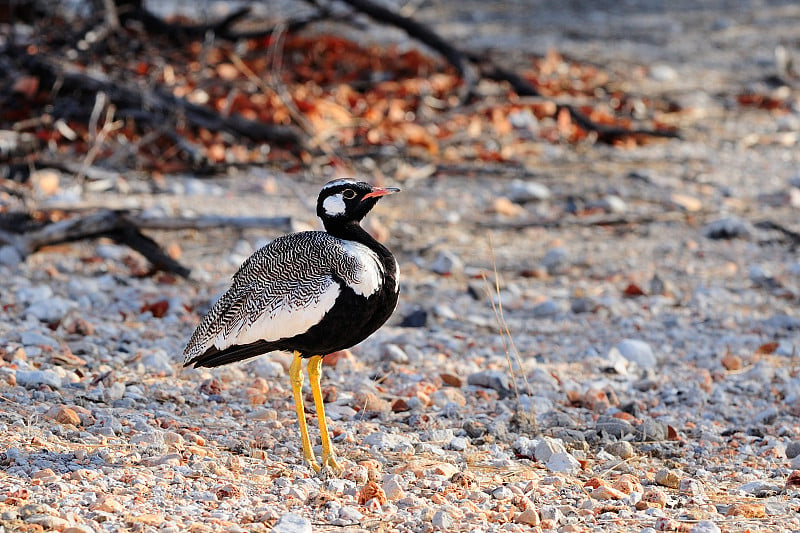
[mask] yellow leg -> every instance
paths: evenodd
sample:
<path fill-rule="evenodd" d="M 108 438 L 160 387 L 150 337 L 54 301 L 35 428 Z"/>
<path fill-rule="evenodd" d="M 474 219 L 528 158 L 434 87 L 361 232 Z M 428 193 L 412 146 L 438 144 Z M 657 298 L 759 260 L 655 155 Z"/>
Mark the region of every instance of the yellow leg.
<path fill-rule="evenodd" d="M 320 467 L 317 463 L 313 453 L 309 436 L 304 410 L 304 406 L 302 394 L 303 381 L 304 381 L 302 370 L 302 359 L 299 352 L 295 351 L 293 355 L 293 360 L 289 370 L 290 379 L 293 393 L 300 432 L 304 459 L 315 471 L 319 471 Z"/>
<path fill-rule="evenodd" d="M 327 427 L 324 405 L 320 385 L 322 356 L 314 356 L 309 359 L 308 366 L 308 373 L 319 424 L 322 447 L 322 465 L 328 467 L 337 475 L 342 472 L 342 468 L 336 461 L 336 457 L 331 442 L 330 436 Z"/>

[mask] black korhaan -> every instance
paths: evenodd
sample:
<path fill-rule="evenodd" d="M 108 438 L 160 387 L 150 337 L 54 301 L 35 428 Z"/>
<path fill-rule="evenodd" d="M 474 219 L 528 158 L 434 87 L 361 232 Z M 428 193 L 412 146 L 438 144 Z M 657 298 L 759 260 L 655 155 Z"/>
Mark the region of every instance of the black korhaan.
<path fill-rule="evenodd" d="M 359 223 L 381 197 L 400 190 L 396 188 L 381 188 L 350 179 L 339 179 L 326 183 L 318 196 L 317 211 L 326 231 L 309 231 L 290 234 L 277 238 L 253 254 L 234 275 L 231 287 L 210 310 L 192 336 L 184 351 L 184 366 L 214 367 L 278 350 L 293 351 L 290 376 L 301 435 L 304 459 L 316 470 L 320 469 L 312 450 L 305 419 L 302 395 L 302 359 L 308 358 L 308 373 L 319 422 L 322 445 L 322 464 L 337 472 L 341 470 L 336 460 L 327 429 L 320 387 L 320 368 L 325 355 L 360 343 L 383 325 L 395 309 L 399 291 L 397 262 L 389 250 L 366 232 Z"/>

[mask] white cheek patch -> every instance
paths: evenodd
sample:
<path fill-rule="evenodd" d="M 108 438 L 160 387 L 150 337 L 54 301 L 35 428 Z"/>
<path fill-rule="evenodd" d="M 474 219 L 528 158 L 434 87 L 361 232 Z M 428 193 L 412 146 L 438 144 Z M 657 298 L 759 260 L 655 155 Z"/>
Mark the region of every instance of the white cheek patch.
<path fill-rule="evenodd" d="M 336 216 L 344 214 L 346 207 L 344 200 L 341 194 L 337 194 L 326 198 L 323 202 L 323 208 L 326 214 L 330 216 Z"/>

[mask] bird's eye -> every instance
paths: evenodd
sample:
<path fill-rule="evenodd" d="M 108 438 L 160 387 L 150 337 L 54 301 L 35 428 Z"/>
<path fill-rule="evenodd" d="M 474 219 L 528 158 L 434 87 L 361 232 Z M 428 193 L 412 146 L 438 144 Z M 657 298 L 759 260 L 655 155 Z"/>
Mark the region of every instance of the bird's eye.
<path fill-rule="evenodd" d="M 346 189 L 342 192 L 342 196 L 346 199 L 352 199 L 356 196 L 356 192 L 354 190 L 350 189 Z"/>

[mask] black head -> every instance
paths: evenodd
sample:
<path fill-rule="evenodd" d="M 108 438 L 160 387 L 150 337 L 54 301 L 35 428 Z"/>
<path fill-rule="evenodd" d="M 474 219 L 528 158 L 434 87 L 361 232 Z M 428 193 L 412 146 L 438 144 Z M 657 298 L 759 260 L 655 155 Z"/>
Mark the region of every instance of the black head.
<path fill-rule="evenodd" d="M 397 192 L 401 189 L 393 187 L 383 188 L 373 186 L 365 182 L 348 179 L 337 179 L 327 183 L 320 192 L 317 204 L 317 214 L 328 229 L 330 224 L 345 224 L 349 222 L 360 222 L 364 217 L 375 205 L 382 196 Z"/>

